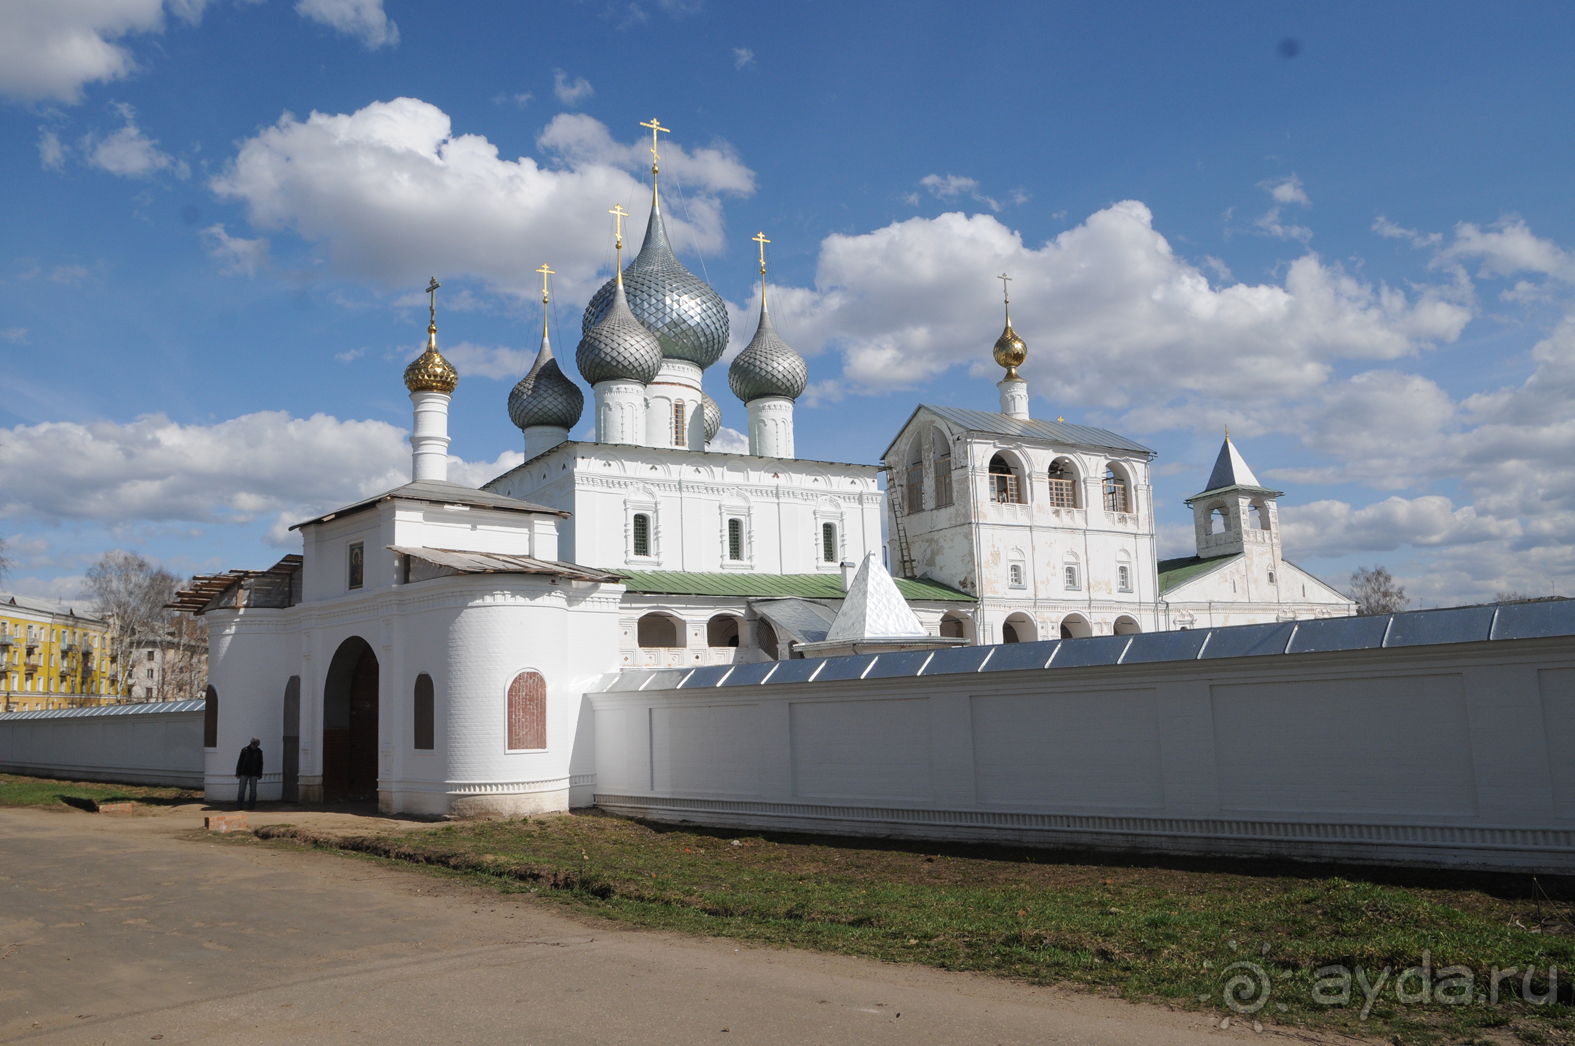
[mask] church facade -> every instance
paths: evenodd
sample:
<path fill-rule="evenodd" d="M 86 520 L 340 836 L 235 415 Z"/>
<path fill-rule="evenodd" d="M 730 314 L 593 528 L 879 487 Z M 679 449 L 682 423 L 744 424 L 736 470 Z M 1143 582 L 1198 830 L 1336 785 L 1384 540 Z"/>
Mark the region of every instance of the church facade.
<path fill-rule="evenodd" d="M 1158 560 L 1148 448 L 1110 431 L 1030 418 L 1026 383 L 1015 373 L 1027 350 L 1008 322 L 995 354 L 1006 370 L 999 413 L 920 405 L 876 465 L 805 460 L 795 455 L 794 404 L 807 385 L 807 364 L 776 333 L 767 304 L 763 243 L 757 333 L 728 368 L 728 387 L 748 409 L 748 453 L 712 451 L 721 416 L 702 383 L 729 343 L 728 311 L 718 294 L 679 263 L 666 239 L 654 162 L 652 207 L 640 253 L 624 267 L 620 207 L 617 270 L 586 308 L 574 363 L 591 396 L 565 374 L 544 331 L 536 363 L 510 394 L 508 409 L 524 440 L 526 462 L 476 490 L 447 481 L 447 418 L 459 377 L 437 347 L 435 281 L 427 347 L 404 373 L 413 408 L 411 483 L 298 524 L 303 550 L 264 571 L 241 570 L 195 579 L 176 605 L 207 617 L 210 641 L 206 779 L 211 800 L 227 799 L 235 751 L 257 736 L 266 754 L 262 798 L 313 801 L 376 800 L 384 811 L 443 816 L 518 815 L 591 804 L 596 790 L 595 736 L 588 694 L 626 670 L 785 661 L 837 651 L 910 651 L 1351 613 L 1351 603 L 1281 559 L 1275 503 L 1228 442 L 1208 489 L 1197 497 L 1199 555 L 1181 565 Z M 570 440 L 588 407 L 595 440 Z"/>

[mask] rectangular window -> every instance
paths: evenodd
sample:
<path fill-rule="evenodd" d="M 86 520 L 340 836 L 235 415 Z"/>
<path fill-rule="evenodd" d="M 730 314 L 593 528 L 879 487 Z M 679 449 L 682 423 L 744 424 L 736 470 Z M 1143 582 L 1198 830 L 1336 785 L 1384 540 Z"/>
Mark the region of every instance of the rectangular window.
<path fill-rule="evenodd" d="M 742 520 L 737 518 L 728 519 L 727 527 L 728 543 L 728 559 L 734 561 L 743 561 L 743 527 Z"/>
<path fill-rule="evenodd" d="M 1131 592 L 1131 582 L 1130 567 L 1126 565 L 1118 565 L 1118 586 L 1120 591 L 1125 592 Z"/>
<path fill-rule="evenodd" d="M 835 524 L 825 522 L 822 526 L 822 562 L 831 563 L 838 562 L 838 544 Z"/>
<path fill-rule="evenodd" d="M 353 590 L 362 588 L 364 576 L 364 545 L 360 542 L 350 544 L 348 551 L 348 588 Z"/>
<path fill-rule="evenodd" d="M 1105 480 L 1105 506 L 1107 511 L 1117 513 L 1125 513 L 1129 511 L 1129 503 L 1127 485 L 1124 479 L 1108 471 Z"/>
<path fill-rule="evenodd" d="M 1016 588 L 1021 588 L 1025 587 L 1024 578 L 1024 567 L 1020 564 L 1011 564 L 1009 568 L 1009 582 L 1011 587 Z"/>
<path fill-rule="evenodd" d="M 992 499 L 999 503 L 1022 503 L 1021 491 L 1018 477 L 1014 475 L 1002 474 L 991 474 L 990 478 Z"/>
<path fill-rule="evenodd" d="M 684 401 L 678 400 L 673 403 L 673 447 L 687 447 L 686 407 Z"/>
<path fill-rule="evenodd" d="M 908 514 L 914 514 L 923 511 L 923 468 L 922 463 L 915 463 L 907 469 L 905 484 Z"/>
<path fill-rule="evenodd" d="M 952 459 L 949 452 L 937 456 L 935 460 L 935 504 L 937 508 L 950 506 L 953 502 Z"/>
<path fill-rule="evenodd" d="M 1065 587 L 1068 590 L 1076 590 L 1080 588 L 1079 581 L 1078 568 L 1074 565 L 1068 565 L 1064 567 Z"/>
<path fill-rule="evenodd" d="M 1049 505 L 1054 508 L 1076 508 L 1075 481 L 1052 474 L 1049 480 Z"/>
<path fill-rule="evenodd" d="M 633 516 L 633 555 L 641 557 L 646 557 L 650 555 L 650 528 L 648 515 L 641 513 Z"/>

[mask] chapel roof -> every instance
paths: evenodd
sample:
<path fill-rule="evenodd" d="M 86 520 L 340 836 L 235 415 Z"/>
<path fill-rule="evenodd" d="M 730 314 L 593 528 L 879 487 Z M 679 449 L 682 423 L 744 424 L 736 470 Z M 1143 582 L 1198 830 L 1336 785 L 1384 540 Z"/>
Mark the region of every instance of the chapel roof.
<path fill-rule="evenodd" d="M 440 504 L 457 504 L 471 507 L 545 514 L 567 518 L 571 513 L 446 481 L 423 480 L 409 483 L 364 500 L 340 508 L 320 516 L 293 525 L 289 529 L 294 530 L 360 512 L 388 500 L 409 500 Z"/>
<path fill-rule="evenodd" d="M 920 411 L 928 411 L 968 431 L 1040 440 L 1058 444 L 1101 448 L 1153 456 L 1156 452 L 1140 443 L 1103 428 L 1035 419 L 1018 419 L 999 413 L 921 403 L 899 431 L 899 437 Z M 882 456 L 889 456 L 898 441 L 894 439 Z"/>

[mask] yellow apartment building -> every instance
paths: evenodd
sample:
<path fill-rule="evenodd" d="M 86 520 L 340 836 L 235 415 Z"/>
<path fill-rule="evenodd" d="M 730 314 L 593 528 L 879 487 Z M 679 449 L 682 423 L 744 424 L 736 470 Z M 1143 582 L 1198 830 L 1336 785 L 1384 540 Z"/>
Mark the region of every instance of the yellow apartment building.
<path fill-rule="evenodd" d="M 84 607 L 58 600 L 0 593 L 0 709 L 6 712 L 29 711 L 116 703 L 121 699 L 108 636 L 109 623 L 90 615 Z"/>

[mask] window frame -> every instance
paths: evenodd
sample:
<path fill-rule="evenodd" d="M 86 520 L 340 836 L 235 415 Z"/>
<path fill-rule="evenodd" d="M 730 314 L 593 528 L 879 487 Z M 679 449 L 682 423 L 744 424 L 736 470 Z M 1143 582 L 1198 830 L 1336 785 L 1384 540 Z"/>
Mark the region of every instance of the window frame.
<path fill-rule="evenodd" d="M 351 591 L 363 589 L 365 579 L 365 556 L 364 541 L 357 541 L 347 544 L 347 590 Z"/>
<path fill-rule="evenodd" d="M 1108 463 L 1102 481 L 1103 502 L 1106 512 L 1116 514 L 1134 514 L 1131 480 L 1113 463 Z"/>
<path fill-rule="evenodd" d="M 745 529 L 742 517 L 736 516 L 729 516 L 726 523 L 727 545 L 726 553 L 729 562 L 742 563 L 746 561 L 746 552 Z"/>
<path fill-rule="evenodd" d="M 1065 591 L 1081 591 L 1081 579 L 1079 565 L 1074 563 L 1067 563 L 1062 566 Z"/>
<path fill-rule="evenodd" d="M 651 558 L 651 518 L 648 512 L 634 512 L 631 519 L 631 555 L 638 558 Z"/>
<path fill-rule="evenodd" d="M 672 413 L 672 431 L 673 447 L 678 448 L 688 448 L 687 437 L 686 402 L 681 399 L 674 399 Z"/>
<path fill-rule="evenodd" d="M 1133 591 L 1131 579 L 1131 568 L 1129 564 L 1123 563 L 1117 563 L 1117 583 L 1118 591 L 1128 593 Z"/>
<path fill-rule="evenodd" d="M 827 564 L 835 564 L 840 563 L 840 544 L 837 524 L 830 521 L 823 521 L 821 525 L 821 562 Z"/>
<path fill-rule="evenodd" d="M 547 687 L 544 675 L 535 669 L 522 669 L 511 678 L 506 694 L 507 752 L 547 751 Z M 526 692 L 525 688 L 533 686 L 538 680 L 540 685 L 539 695 Z M 539 744 L 528 743 L 539 740 Z"/>

